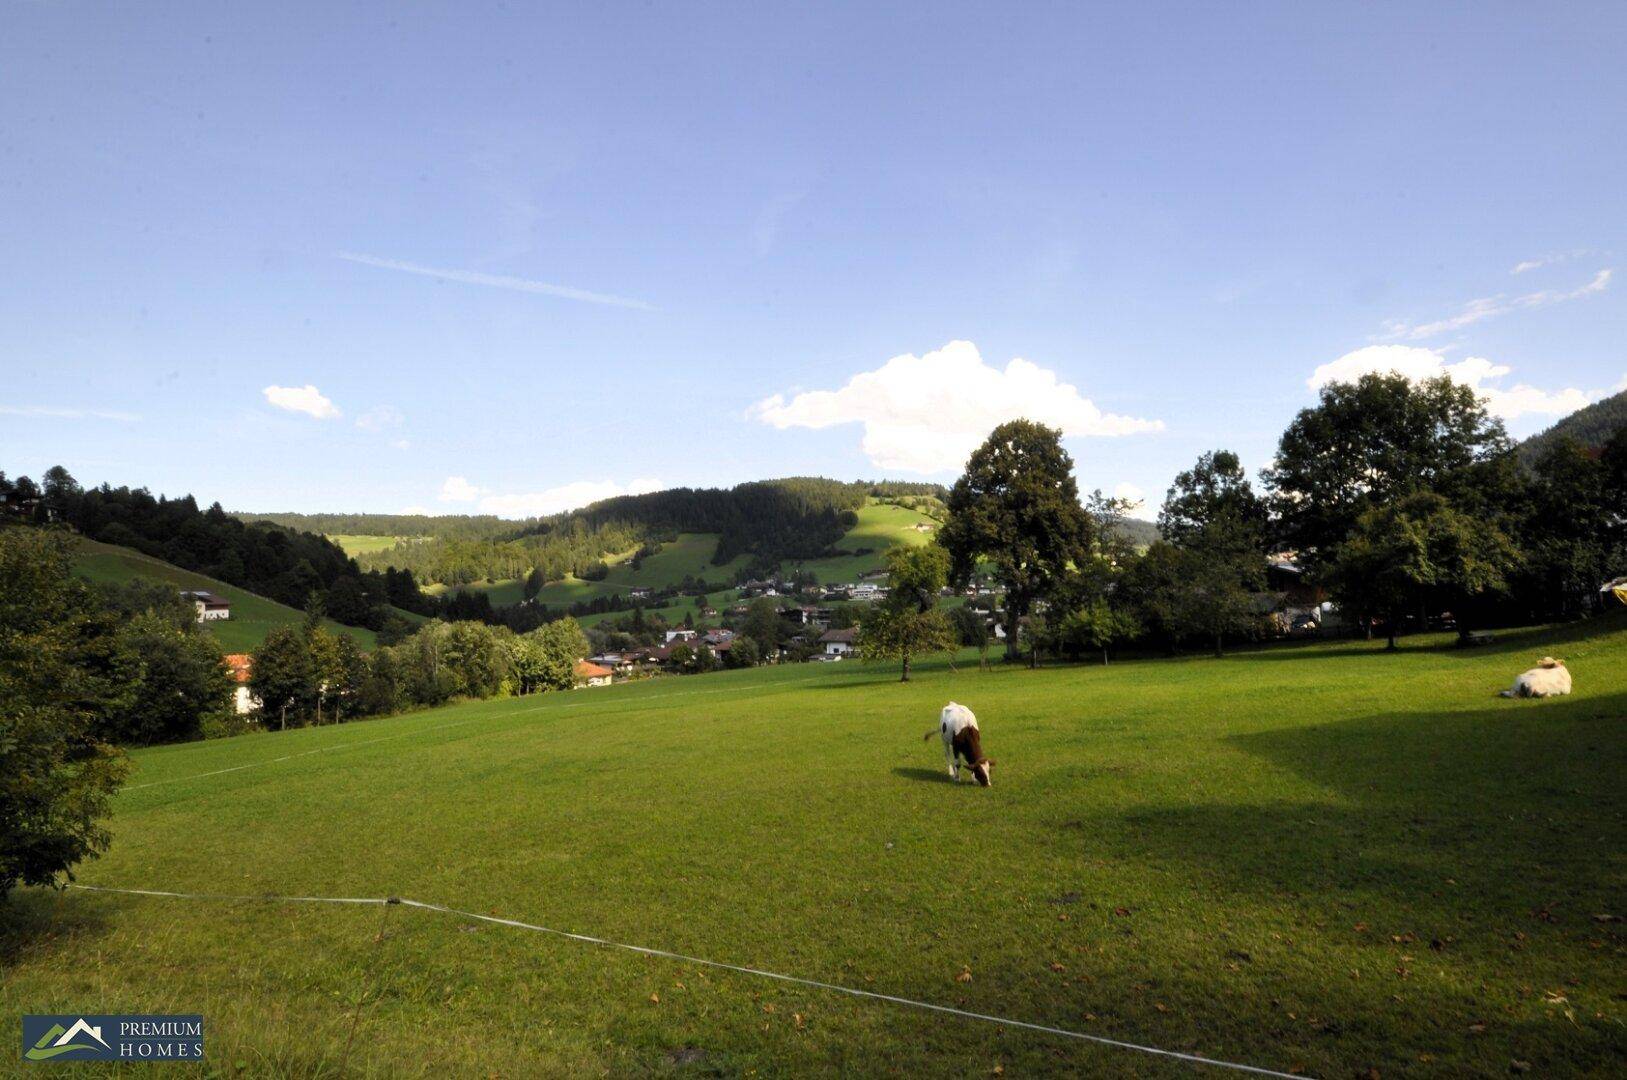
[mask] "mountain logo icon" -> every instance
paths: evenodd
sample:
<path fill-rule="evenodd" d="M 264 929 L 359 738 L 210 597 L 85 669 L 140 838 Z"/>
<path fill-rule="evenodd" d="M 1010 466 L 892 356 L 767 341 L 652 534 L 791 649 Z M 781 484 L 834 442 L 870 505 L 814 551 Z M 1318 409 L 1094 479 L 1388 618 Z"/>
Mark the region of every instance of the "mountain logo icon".
<path fill-rule="evenodd" d="M 54 1025 L 42 1035 L 33 1047 L 25 1051 L 25 1059 L 36 1061 L 46 1060 L 75 1051 L 112 1050 L 102 1037 L 101 1026 L 93 1026 L 81 1017 L 71 1026 L 65 1029 L 60 1023 Z M 95 1042 L 75 1042 L 80 1036 Z"/>

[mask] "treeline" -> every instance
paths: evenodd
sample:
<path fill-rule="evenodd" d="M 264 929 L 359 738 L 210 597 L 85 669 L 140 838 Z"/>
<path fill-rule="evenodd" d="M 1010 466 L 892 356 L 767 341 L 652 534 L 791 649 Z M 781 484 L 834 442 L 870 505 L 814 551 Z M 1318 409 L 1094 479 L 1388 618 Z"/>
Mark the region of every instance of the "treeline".
<path fill-rule="evenodd" d="M 367 627 L 391 637 L 404 633 L 409 624 L 391 606 L 424 613 L 425 601 L 410 571 L 364 572 L 339 547 L 323 537 L 269 523 L 246 523 L 225 512 L 217 503 L 202 511 L 191 494 L 177 498 L 155 497 L 145 489 L 104 486 L 85 490 L 61 465 L 48 470 L 39 486 L 26 476 L 10 481 L 0 472 L 0 495 L 33 524 L 61 523 L 96 541 L 130 548 L 185 569 L 208 575 L 294 607 L 304 607 L 314 593 L 330 617 L 348 625 Z"/>
<path fill-rule="evenodd" d="M 378 572 L 391 568 L 411 571 L 419 582 L 458 586 L 483 581 L 526 577 L 537 571 L 549 582 L 574 576 L 591 579 L 604 576 L 606 556 L 625 553 L 647 542 L 647 530 L 618 521 L 595 523 L 571 518 L 549 526 L 546 530 L 507 539 L 430 539 L 403 543 L 384 551 L 366 553 L 357 557 L 358 566 Z"/>
<path fill-rule="evenodd" d="M 246 522 L 270 522 L 290 529 L 327 535 L 360 535 L 405 537 L 430 537 L 442 539 L 498 539 L 512 537 L 529 523 L 487 515 L 462 515 L 260 512 L 232 511 L 232 515 Z"/>
<path fill-rule="evenodd" d="M 399 643 L 364 654 L 349 637 L 330 634 L 321 627 L 320 611 L 312 608 L 302 628 L 282 627 L 273 630 L 253 655 L 250 686 L 258 702 L 261 723 L 276 728 L 336 722 L 442 704 L 455 699 L 523 695 L 573 687 L 575 664 L 587 654 L 588 640 L 574 619 L 559 619 L 524 633 L 475 621 L 429 622 Z"/>
<path fill-rule="evenodd" d="M 1503 428 L 1471 390 L 1443 378 L 1416 384 L 1398 375 L 1368 375 L 1351 384 L 1332 384 L 1287 427 L 1257 492 L 1233 452 L 1207 452 L 1169 488 L 1157 525 L 1161 538 L 1138 551 L 1122 528 L 1123 503 L 1097 494 L 1083 506 L 1057 432 L 1023 420 L 1001 426 L 975 454 L 948 498 L 950 517 L 938 537 L 953 558 L 952 580 L 964 582 L 980 561 L 991 567 L 1006 597 L 1001 617 L 1009 653 L 1081 655 L 1132 642 L 1175 648 L 1200 640 L 1220 651 L 1226 641 L 1258 637 L 1283 604 L 1319 626 L 1330 600 L 1353 633 L 1397 635 L 1405 629 L 1454 625 L 1466 640 L 1471 628 L 1573 617 L 1598 610 L 1600 584 L 1627 566 L 1627 427 L 1619 426 L 1596 449 L 1561 436 L 1522 469 Z M 1270 583 L 1271 555 L 1278 556 L 1277 583 Z"/>

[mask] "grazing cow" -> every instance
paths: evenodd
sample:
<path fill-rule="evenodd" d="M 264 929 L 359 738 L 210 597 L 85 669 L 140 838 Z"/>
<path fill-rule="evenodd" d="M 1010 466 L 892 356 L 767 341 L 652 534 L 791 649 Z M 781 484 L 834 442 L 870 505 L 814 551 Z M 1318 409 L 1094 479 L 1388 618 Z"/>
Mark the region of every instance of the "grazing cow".
<path fill-rule="evenodd" d="M 958 784 L 960 765 L 957 758 L 963 759 L 980 786 L 992 786 L 991 772 L 994 761 L 983 756 L 977 720 L 971 710 L 957 703 L 951 702 L 942 709 L 939 728 L 928 731 L 923 738 L 928 740 L 935 734 L 941 734 L 950 776 Z"/>
<path fill-rule="evenodd" d="M 1535 668 L 1526 671 L 1517 676 L 1511 689 L 1500 692 L 1503 697 L 1544 697 L 1570 694 L 1572 687 L 1571 676 L 1563 661 L 1545 656 Z"/>

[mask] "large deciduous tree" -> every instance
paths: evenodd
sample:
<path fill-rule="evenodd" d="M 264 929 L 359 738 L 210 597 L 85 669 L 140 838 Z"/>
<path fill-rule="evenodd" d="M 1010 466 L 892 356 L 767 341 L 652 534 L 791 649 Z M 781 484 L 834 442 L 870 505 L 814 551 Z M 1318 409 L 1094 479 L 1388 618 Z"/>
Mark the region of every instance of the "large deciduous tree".
<path fill-rule="evenodd" d="M 1202 454 L 1192 469 L 1180 473 L 1168 491 L 1157 523 L 1164 540 L 1181 550 L 1182 577 L 1188 590 L 1187 617 L 1193 629 L 1212 639 L 1216 655 L 1222 654 L 1225 635 L 1248 631 L 1257 620 L 1252 594 L 1263 588 L 1266 572 L 1265 547 L 1266 505 L 1254 492 L 1235 452 L 1219 450 Z"/>
<path fill-rule="evenodd" d="M 1274 463 L 1263 474 L 1286 540 L 1300 550 L 1302 559 L 1314 568 L 1331 560 L 1336 549 L 1366 511 L 1421 490 L 1446 490 L 1455 474 L 1508 453 L 1509 443 L 1501 422 L 1491 417 L 1474 390 L 1443 376 L 1416 383 L 1399 374 L 1365 374 L 1353 383 L 1331 383 L 1321 388 L 1319 405 L 1300 411 L 1281 437 Z"/>
<path fill-rule="evenodd" d="M 1081 564 L 1092 547 L 1092 522 L 1081 504 L 1070 457 L 1062 447 L 1060 432 L 1031 420 L 1015 420 L 999 425 L 969 459 L 964 474 L 953 486 L 948 501 L 949 517 L 938 538 L 952 558 L 951 579 L 959 584 L 969 579 L 981 559 L 989 561 L 1005 594 L 1003 617 L 1008 661 L 1020 657 L 1019 630 L 1022 620 L 1070 567 Z"/>

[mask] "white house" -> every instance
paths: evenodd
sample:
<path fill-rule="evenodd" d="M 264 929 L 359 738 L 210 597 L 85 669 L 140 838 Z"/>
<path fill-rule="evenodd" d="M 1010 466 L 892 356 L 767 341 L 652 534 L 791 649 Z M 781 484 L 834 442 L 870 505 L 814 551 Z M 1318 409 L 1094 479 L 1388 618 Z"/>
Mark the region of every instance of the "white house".
<path fill-rule="evenodd" d="M 858 630 L 852 628 L 828 630 L 819 637 L 819 642 L 823 647 L 824 656 L 840 657 L 853 653 Z"/>
<path fill-rule="evenodd" d="M 183 590 L 180 594 L 183 599 L 192 602 L 196 610 L 198 622 L 203 622 L 230 619 L 230 602 L 225 598 L 204 590 Z"/>
<path fill-rule="evenodd" d="M 612 669 L 584 660 L 578 660 L 573 668 L 577 686 L 595 687 L 611 685 L 613 674 Z"/>
<path fill-rule="evenodd" d="M 683 628 L 679 629 L 665 631 L 665 642 L 669 644 L 675 641 L 692 642 L 696 640 L 699 636 L 698 631 L 692 629 Z"/>

